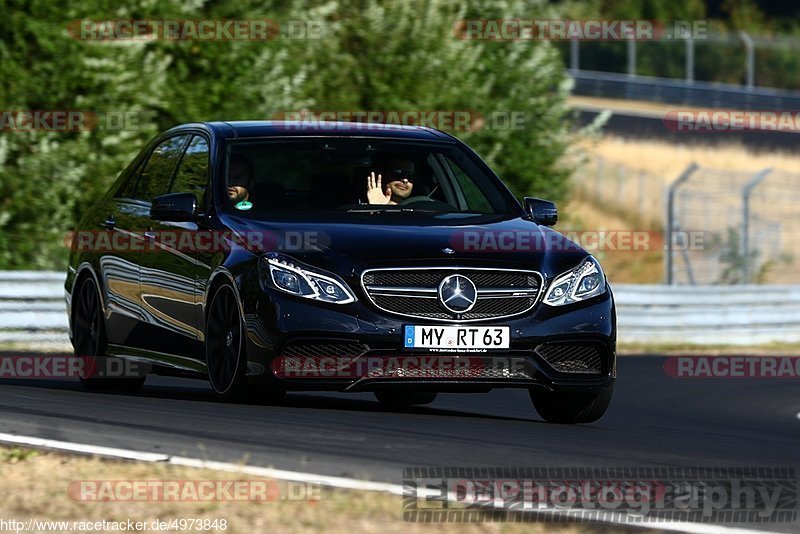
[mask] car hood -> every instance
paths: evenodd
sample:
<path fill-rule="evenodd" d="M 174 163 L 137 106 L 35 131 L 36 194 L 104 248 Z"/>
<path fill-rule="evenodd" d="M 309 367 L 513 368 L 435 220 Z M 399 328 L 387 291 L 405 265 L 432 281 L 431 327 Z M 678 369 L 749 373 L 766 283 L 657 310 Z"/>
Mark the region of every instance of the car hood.
<path fill-rule="evenodd" d="M 259 220 L 228 216 L 224 222 L 228 228 L 257 236 L 264 244 L 263 250 L 280 252 L 308 264 L 347 276 L 371 267 L 404 266 L 464 266 L 533 269 L 549 278 L 576 266 L 588 253 L 558 232 L 520 217 L 502 216 L 472 216 L 465 218 L 460 214 L 423 215 L 403 213 L 333 215 L 311 219 Z"/>

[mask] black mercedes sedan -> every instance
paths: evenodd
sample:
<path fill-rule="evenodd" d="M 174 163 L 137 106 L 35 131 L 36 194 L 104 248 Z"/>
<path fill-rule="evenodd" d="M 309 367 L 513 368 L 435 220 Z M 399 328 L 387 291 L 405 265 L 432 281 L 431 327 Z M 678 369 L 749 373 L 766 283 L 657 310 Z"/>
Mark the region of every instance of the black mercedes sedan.
<path fill-rule="evenodd" d="M 616 322 L 613 295 L 598 260 L 550 227 L 558 222 L 555 204 L 528 196 L 520 202 L 474 152 L 453 136 L 429 128 L 351 123 L 314 123 L 254 121 L 186 124 L 168 130 L 147 145 L 100 200 L 89 209 L 72 234 L 66 293 L 72 343 L 78 357 L 129 362 L 125 373 L 96 373 L 81 380 L 90 388 L 137 390 L 150 372 L 207 379 L 216 394 L 225 399 L 277 399 L 292 389 L 374 393 L 379 401 L 395 407 L 429 403 L 441 392 L 485 392 L 500 387 L 526 388 L 538 413 L 548 422 L 585 423 L 600 419 L 609 405 L 616 375 Z"/>

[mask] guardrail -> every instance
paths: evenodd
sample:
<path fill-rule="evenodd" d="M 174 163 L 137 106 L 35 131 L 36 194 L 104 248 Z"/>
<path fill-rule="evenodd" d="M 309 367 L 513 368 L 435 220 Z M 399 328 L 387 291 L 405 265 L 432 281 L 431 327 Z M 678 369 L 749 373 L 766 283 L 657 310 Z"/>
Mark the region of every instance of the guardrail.
<path fill-rule="evenodd" d="M 67 333 L 68 325 L 63 289 L 65 274 L 60 272 L 24 271 L 0 271 L 0 342 L 25 343 L 69 343 Z"/>
<path fill-rule="evenodd" d="M 731 286 L 668 286 L 613 284 L 613 288 L 618 306 L 619 339 L 621 343 L 688 343 L 724 345 L 747 345 L 777 342 L 800 342 L 800 286 L 743 285 Z M 0 271 L 0 342 L 27 343 L 68 343 L 63 284 L 65 274 L 57 272 Z"/>
<path fill-rule="evenodd" d="M 639 343 L 739 345 L 749 345 L 771 343 L 800 343 L 800 286 L 772 285 L 690 286 L 667 286 L 615 284 L 612 287 L 617 301 L 619 338 L 622 343 Z"/>
<path fill-rule="evenodd" d="M 648 76 L 632 76 L 627 74 L 581 70 L 569 72 L 575 81 L 574 94 L 616 99 L 639 100 L 705 108 L 718 108 L 781 111 L 794 111 L 800 108 L 800 91 L 796 91 L 759 87 L 754 89 L 739 85 L 698 81 L 689 82 L 674 79 Z"/>

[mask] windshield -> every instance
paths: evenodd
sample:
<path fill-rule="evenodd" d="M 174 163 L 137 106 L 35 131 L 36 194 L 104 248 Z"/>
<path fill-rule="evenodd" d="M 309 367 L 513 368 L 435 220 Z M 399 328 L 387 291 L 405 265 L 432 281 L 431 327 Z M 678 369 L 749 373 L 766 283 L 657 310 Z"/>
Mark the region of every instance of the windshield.
<path fill-rule="evenodd" d="M 227 154 L 223 200 L 223 210 L 243 215 L 258 215 L 285 212 L 399 212 L 485 214 L 515 214 L 514 198 L 462 151 L 453 144 L 391 141 L 368 139 L 331 139 L 280 141 L 241 141 L 230 144 Z"/>

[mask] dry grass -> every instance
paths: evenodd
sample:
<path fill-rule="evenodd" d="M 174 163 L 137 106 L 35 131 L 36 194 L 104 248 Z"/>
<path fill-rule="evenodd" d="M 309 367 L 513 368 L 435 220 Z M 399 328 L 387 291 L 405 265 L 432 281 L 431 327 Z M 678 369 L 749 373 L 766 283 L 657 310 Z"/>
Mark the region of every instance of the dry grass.
<path fill-rule="evenodd" d="M 632 170 L 645 172 L 662 177 L 666 183 L 673 181 L 690 163 L 695 162 L 701 166 L 724 170 L 741 171 L 755 173 L 767 167 L 771 167 L 789 172 L 797 172 L 800 168 L 800 154 L 780 151 L 764 152 L 755 151 L 738 144 L 712 146 L 692 144 L 673 144 L 651 140 L 633 141 L 613 136 L 605 136 L 598 139 L 585 140 L 580 148 L 593 157 L 601 157 L 606 161 L 624 165 Z"/>
<path fill-rule="evenodd" d="M 78 480 L 251 480 L 257 477 L 157 464 L 114 461 L 0 447 L 0 479 L 4 480 L 0 494 L 0 518 L 27 521 L 30 517 L 43 520 L 98 521 L 150 521 L 154 519 L 191 518 L 226 519 L 229 526 L 225 533 L 296 532 L 331 532 L 335 533 L 372 532 L 390 533 L 421 532 L 524 532 L 541 533 L 556 531 L 565 533 L 619 531 L 588 525 L 523 524 L 503 523 L 464 524 L 460 523 L 420 524 L 404 522 L 402 518 L 402 498 L 381 493 L 324 489 L 318 501 L 226 502 L 199 503 L 195 502 L 85 502 L 73 500 L 67 493 L 69 482 Z"/>
<path fill-rule="evenodd" d="M 706 108 L 688 106 L 658 102 L 654 102 L 634 100 L 625 100 L 579 95 L 571 95 L 567 101 L 570 106 L 577 109 L 605 110 L 618 111 L 630 111 L 639 113 L 645 115 L 658 116 L 662 116 L 668 112 L 676 110 L 707 111 Z"/>
<path fill-rule="evenodd" d="M 800 266 L 800 219 L 795 206 L 800 199 L 791 180 L 800 169 L 800 154 L 779 151 L 759 152 L 737 145 L 720 146 L 673 144 L 656 141 L 636 141 L 607 136 L 601 138 L 584 140 L 580 147 L 588 162 L 576 174 L 572 204 L 595 219 L 613 221 L 627 228 L 657 230 L 664 229 L 665 185 L 675 180 L 690 163 L 695 162 L 702 167 L 682 189 L 680 225 L 683 229 L 708 232 L 711 238 L 720 240 L 713 250 L 688 252 L 694 265 L 709 265 L 711 270 L 701 270 L 701 283 L 719 281 L 724 266 L 716 263 L 716 255 L 721 254 L 723 244 L 737 243 L 739 238 L 732 238 L 731 230 L 741 232 L 741 190 L 759 170 L 770 167 L 775 170 L 752 196 L 751 209 L 755 221 L 751 227 L 751 245 L 755 246 L 760 258 L 770 258 L 767 262 L 760 260 L 754 272 L 754 280 L 763 283 L 797 284 L 797 270 Z M 661 282 L 663 268 L 653 254 L 644 258 L 634 258 L 630 265 L 620 261 L 616 282 Z"/>
<path fill-rule="evenodd" d="M 586 139 L 577 149 L 595 157 L 601 157 L 611 162 L 625 165 L 633 170 L 639 170 L 663 177 L 667 181 L 674 180 L 689 163 L 696 162 L 701 166 L 726 170 L 754 172 L 767 167 L 793 172 L 797 172 L 800 167 L 800 152 L 756 150 L 735 142 L 711 146 L 707 145 L 683 143 L 670 143 L 654 140 L 629 140 L 610 135 L 594 139 Z M 596 109 L 621 110 L 630 110 L 656 116 L 664 114 L 677 108 L 691 110 L 702 110 L 698 108 L 653 102 L 616 100 L 582 96 L 571 96 L 568 102 L 574 107 L 586 107 Z"/>
<path fill-rule="evenodd" d="M 657 284 L 663 281 L 663 250 L 643 251 L 617 250 L 591 250 L 592 254 L 601 262 L 603 268 L 611 283 L 628 283 Z M 573 198 L 559 211 L 564 214 L 555 229 L 568 235 L 568 231 L 622 231 L 641 228 L 632 224 L 630 220 L 618 215 L 604 211 L 594 203 L 590 203 L 580 198 Z"/>

